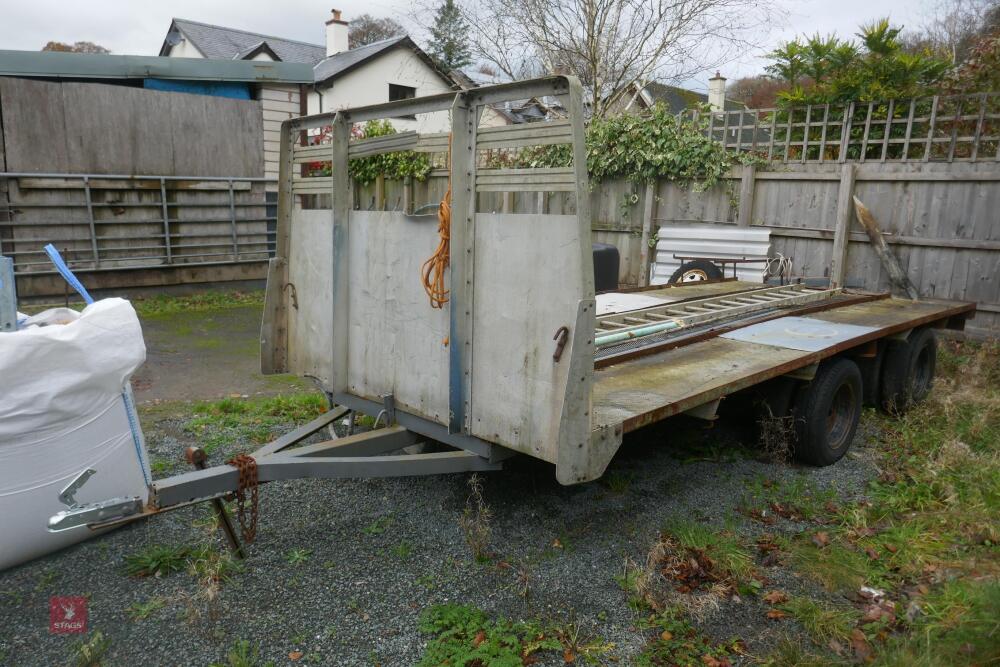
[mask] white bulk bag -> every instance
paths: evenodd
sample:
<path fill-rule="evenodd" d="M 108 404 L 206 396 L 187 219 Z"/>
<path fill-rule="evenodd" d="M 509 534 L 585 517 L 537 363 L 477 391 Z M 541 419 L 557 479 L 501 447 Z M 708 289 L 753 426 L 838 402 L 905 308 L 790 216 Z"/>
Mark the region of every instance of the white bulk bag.
<path fill-rule="evenodd" d="M 128 378 L 145 361 L 145 347 L 137 315 L 128 301 L 111 297 L 88 305 L 74 322 L 21 329 L 11 333 L 0 333 L 0 570 L 94 536 L 86 526 L 51 534 L 47 529 L 48 517 L 66 508 L 58 500 L 59 491 L 86 468 L 97 471 L 75 495 L 81 505 L 118 496 L 139 496 L 145 503 L 150 476 L 144 440 L 135 412 Z"/>

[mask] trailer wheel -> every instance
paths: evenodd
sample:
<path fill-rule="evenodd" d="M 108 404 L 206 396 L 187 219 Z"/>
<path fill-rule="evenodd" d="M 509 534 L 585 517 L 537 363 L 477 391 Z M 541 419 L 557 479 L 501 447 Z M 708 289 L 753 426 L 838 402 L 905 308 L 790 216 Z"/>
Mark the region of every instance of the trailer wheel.
<path fill-rule="evenodd" d="M 907 341 L 890 341 L 885 351 L 881 377 L 880 406 L 885 412 L 892 414 L 901 414 L 926 397 L 933 385 L 936 363 L 936 339 L 933 329 L 923 328 L 912 333 Z"/>
<path fill-rule="evenodd" d="M 722 270 L 715 264 L 709 260 L 696 259 L 682 264 L 672 275 L 669 282 L 672 283 L 682 283 L 723 279 L 723 275 Z"/>
<path fill-rule="evenodd" d="M 821 365 L 814 380 L 803 387 L 798 397 L 794 411 L 794 422 L 795 434 L 794 453 L 797 460 L 819 466 L 831 465 L 843 457 L 852 443 L 860 418 L 863 392 L 861 372 L 855 362 L 845 358 L 836 358 Z"/>

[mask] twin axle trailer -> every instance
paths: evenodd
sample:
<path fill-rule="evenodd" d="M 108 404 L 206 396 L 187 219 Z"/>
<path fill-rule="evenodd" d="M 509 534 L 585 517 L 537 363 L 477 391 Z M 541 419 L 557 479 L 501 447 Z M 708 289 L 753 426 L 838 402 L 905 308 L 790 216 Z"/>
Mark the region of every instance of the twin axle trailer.
<path fill-rule="evenodd" d="M 793 454 L 815 466 L 836 463 L 851 445 L 864 401 L 900 412 L 929 391 L 934 372 L 935 328 L 962 329 L 975 306 L 815 287 L 724 280 L 595 293 L 581 85 L 573 77 L 550 77 L 297 118 L 283 123 L 276 256 L 270 260 L 261 337 L 261 362 L 264 373 L 292 373 L 313 378 L 329 397 L 332 409 L 312 422 L 226 464 L 207 467 L 200 451 L 188 452 L 194 471 L 151 482 L 147 498 L 119 498 L 83 505 L 71 501 L 78 482 L 67 488 L 68 508 L 50 519 L 50 530 L 113 525 L 200 501 L 255 495 L 258 483 L 297 478 L 381 477 L 498 470 L 511 455 L 524 454 L 551 463 L 559 483 L 576 484 L 600 478 L 627 433 L 681 413 L 712 421 L 725 400 L 744 400 L 758 412 L 791 422 Z M 451 197 L 427 216 L 409 194 L 400 210 L 363 210 L 355 206 L 350 161 L 403 150 L 446 157 Z M 566 118 L 529 124 L 490 127 L 487 122 L 504 103 L 533 98 L 559 99 Z M 352 139 L 352 128 L 371 120 L 450 118 L 450 133 L 405 132 L 368 139 Z M 523 148 L 567 144 L 570 167 L 496 168 L 497 158 Z M 298 443 L 340 419 L 360 413 L 375 417 L 381 428 L 304 445 Z M 562 193 L 572 213 L 509 213 L 512 195 Z"/>

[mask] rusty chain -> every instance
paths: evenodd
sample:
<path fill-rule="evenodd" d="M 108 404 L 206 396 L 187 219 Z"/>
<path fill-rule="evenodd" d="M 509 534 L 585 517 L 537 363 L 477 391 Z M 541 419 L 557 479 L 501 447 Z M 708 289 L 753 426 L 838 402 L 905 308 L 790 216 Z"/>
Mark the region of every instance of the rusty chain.
<path fill-rule="evenodd" d="M 225 463 L 237 468 L 239 476 L 236 493 L 237 509 L 237 517 L 241 527 L 242 537 L 247 544 L 253 543 L 255 538 L 258 518 L 258 475 L 256 459 L 248 455 L 240 454 Z M 247 519 L 246 502 L 246 492 L 249 488 L 250 494 L 249 522 Z"/>

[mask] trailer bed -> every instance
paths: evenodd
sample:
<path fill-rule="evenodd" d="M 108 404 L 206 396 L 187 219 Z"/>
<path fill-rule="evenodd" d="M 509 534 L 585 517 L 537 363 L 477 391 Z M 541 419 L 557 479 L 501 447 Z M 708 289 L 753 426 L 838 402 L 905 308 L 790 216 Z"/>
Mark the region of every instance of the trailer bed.
<path fill-rule="evenodd" d="M 873 340 L 898 334 L 928 323 L 948 325 L 950 319 L 970 314 L 974 307 L 970 304 L 929 300 L 915 301 L 888 297 L 847 305 L 853 295 L 847 294 L 824 304 L 825 309 L 801 316 L 818 325 L 825 323 L 848 326 L 830 327 L 828 341 L 818 341 L 814 335 L 808 346 L 775 336 L 768 331 L 780 330 L 783 322 L 799 319 L 792 315 L 745 327 L 682 346 L 629 359 L 596 370 L 592 395 L 595 425 L 600 426 L 621 424 L 625 432 L 705 404 L 763 381 L 801 369 L 844 350 L 860 347 Z M 645 292 L 672 299 L 684 294 L 693 297 L 734 293 L 753 285 L 734 281 L 703 286 Z M 763 343 L 738 339 L 754 328 L 761 328 Z M 790 346 L 819 348 L 810 350 Z"/>

